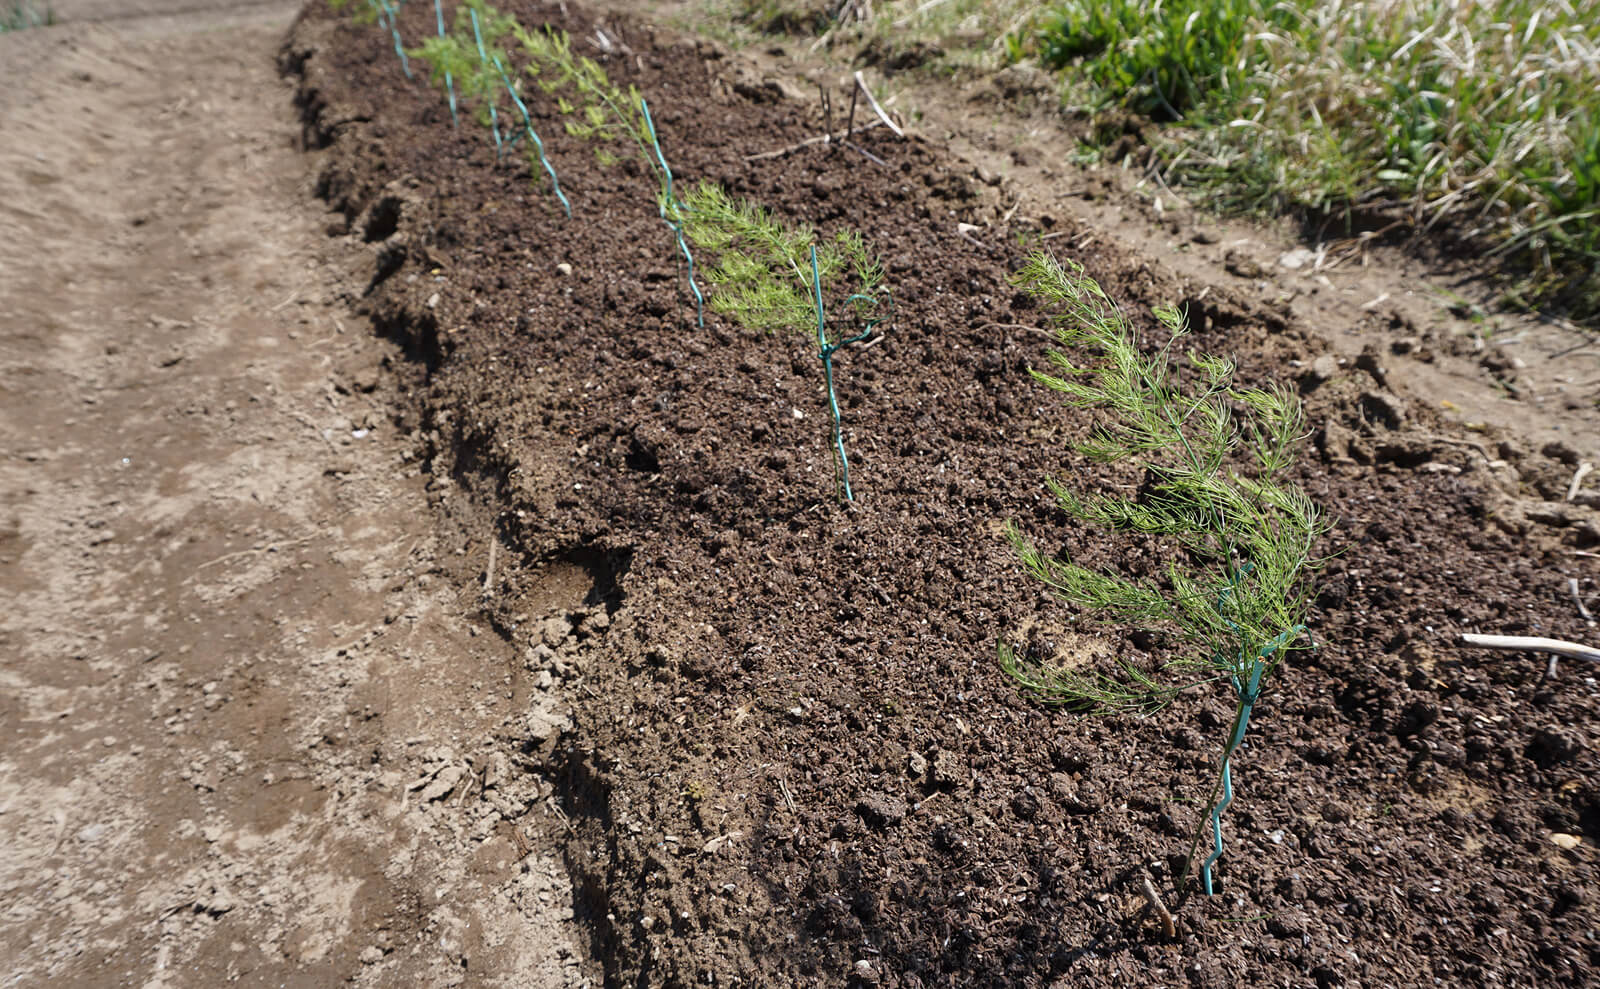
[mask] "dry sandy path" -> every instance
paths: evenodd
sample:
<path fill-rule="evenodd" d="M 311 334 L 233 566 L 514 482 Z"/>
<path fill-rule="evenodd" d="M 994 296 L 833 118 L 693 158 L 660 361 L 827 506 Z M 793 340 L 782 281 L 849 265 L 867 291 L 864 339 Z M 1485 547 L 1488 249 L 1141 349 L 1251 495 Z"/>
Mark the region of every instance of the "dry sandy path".
<path fill-rule="evenodd" d="M 476 602 L 439 574 L 445 548 L 433 528 L 412 438 L 393 426 L 390 351 L 342 308 L 352 246 L 324 233 L 328 220 L 310 196 L 316 161 L 294 149 L 298 123 L 272 62 L 294 4 L 64 3 L 62 26 L 0 37 L 0 726 L 0 983 L 7 985 L 583 985 L 584 973 L 569 939 L 570 896 L 559 862 L 527 847 L 546 811 L 537 782 L 517 773 L 493 733 L 511 714 L 507 645 L 473 624 Z"/>

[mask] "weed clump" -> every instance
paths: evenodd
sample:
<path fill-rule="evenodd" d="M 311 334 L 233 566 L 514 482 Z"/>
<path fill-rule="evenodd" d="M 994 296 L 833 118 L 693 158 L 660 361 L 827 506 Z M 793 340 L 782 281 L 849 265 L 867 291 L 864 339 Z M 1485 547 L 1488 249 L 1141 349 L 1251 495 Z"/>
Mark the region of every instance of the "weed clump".
<path fill-rule="evenodd" d="M 1085 495 L 1054 478 L 1048 483 L 1065 513 L 1096 530 L 1155 538 L 1170 560 L 1161 579 L 1137 579 L 1045 555 L 1012 524 L 1006 530 L 1028 572 L 1060 597 L 1098 621 L 1169 633 L 1183 651 L 1151 672 L 1126 663 L 1120 671 L 1086 673 L 1028 663 L 1002 645 L 1000 664 L 1024 688 L 1046 700 L 1092 711 L 1152 712 L 1187 690 L 1220 682 L 1230 686 L 1237 710 L 1206 811 L 1215 830 L 1215 850 L 1202 867 L 1205 890 L 1211 892 L 1211 866 L 1221 852 L 1220 813 L 1232 798 L 1231 765 L 1263 687 L 1291 652 L 1309 647 L 1304 623 L 1315 564 L 1311 552 L 1329 524 L 1306 494 L 1283 476 L 1294 464 L 1306 430 L 1298 397 L 1283 387 L 1241 388 L 1234 386 L 1235 366 L 1224 358 L 1189 351 L 1185 368 L 1174 358 L 1174 346 L 1187 332 L 1182 313 L 1167 307 L 1154 313 L 1170 337 L 1148 354 L 1118 308 L 1079 267 L 1036 252 L 1015 279 L 1054 312 L 1061 346 L 1093 355 L 1082 366 L 1067 352 L 1050 352 L 1052 371 L 1033 375 L 1071 405 L 1103 412 L 1090 437 L 1075 447 L 1093 463 L 1133 462 L 1144 470 L 1145 481 L 1136 497 Z M 1206 822 L 1201 819 L 1184 871 L 1188 873 Z"/>
<path fill-rule="evenodd" d="M 1034 50 L 1048 66 L 1074 69 L 1072 100 L 1094 111 L 1120 105 L 1155 119 L 1182 123 L 1158 136 L 1153 146 L 1166 180 L 1208 191 L 1218 206 L 1245 212 L 1304 210 L 1313 214 L 1382 217 L 1419 234 L 1444 223 L 1458 236 L 1519 264 L 1527 273 L 1522 287 L 1534 298 L 1561 303 L 1582 317 L 1600 314 L 1600 93 L 1594 82 L 1600 59 L 1600 5 L 1591 0 L 1398 1 L 1380 4 L 1331 4 L 1300 0 L 1177 0 L 1153 5 L 1123 0 L 1067 0 L 1056 4 L 1013 47 L 1014 58 Z"/>

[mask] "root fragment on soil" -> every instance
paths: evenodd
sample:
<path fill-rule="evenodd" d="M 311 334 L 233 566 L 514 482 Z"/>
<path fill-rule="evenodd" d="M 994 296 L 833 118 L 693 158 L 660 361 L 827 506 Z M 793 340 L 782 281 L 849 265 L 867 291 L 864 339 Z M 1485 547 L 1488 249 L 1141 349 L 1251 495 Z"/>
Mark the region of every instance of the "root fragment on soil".
<path fill-rule="evenodd" d="M 1593 617 L 1583 602 L 1577 578 L 1568 578 L 1568 587 L 1579 613 L 1591 627 L 1595 624 Z"/>
<path fill-rule="evenodd" d="M 1594 470 L 1594 464 L 1588 461 L 1583 461 L 1577 467 L 1566 494 L 1565 500 L 1569 502 L 1573 501 L 1579 491 L 1583 479 Z"/>
<path fill-rule="evenodd" d="M 1162 924 L 1164 934 L 1169 938 L 1176 937 L 1176 927 L 1174 917 L 1162 902 L 1154 886 L 1149 877 L 1145 875 L 1142 879 L 1142 891 L 1150 907 Z"/>

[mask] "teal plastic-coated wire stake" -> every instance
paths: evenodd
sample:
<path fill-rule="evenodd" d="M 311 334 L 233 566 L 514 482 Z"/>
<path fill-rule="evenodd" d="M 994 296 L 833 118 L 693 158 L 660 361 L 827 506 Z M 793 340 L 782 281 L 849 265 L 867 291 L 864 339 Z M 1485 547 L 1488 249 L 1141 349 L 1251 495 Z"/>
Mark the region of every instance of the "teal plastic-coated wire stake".
<path fill-rule="evenodd" d="M 817 321 L 817 332 L 820 356 L 824 366 L 826 386 L 833 420 L 833 440 L 840 470 L 840 479 L 845 501 L 854 501 L 850 484 L 848 459 L 842 440 L 841 417 L 833 381 L 832 356 L 841 347 L 865 340 L 872 332 L 878 321 L 870 321 L 864 332 L 855 337 L 830 344 L 826 338 L 825 318 L 815 246 L 810 246 L 810 258 L 813 275 L 812 284 Z M 845 303 L 857 300 L 875 302 L 871 297 L 863 295 L 852 295 Z"/>
<path fill-rule="evenodd" d="M 1260 680 L 1265 667 L 1264 659 L 1256 659 L 1247 686 L 1235 677 L 1233 682 L 1241 703 L 1233 732 L 1226 749 L 1222 763 L 1223 795 L 1214 807 L 1211 814 L 1215 849 L 1202 865 L 1202 877 L 1206 896 L 1213 895 L 1212 867 L 1222 854 L 1223 848 L 1220 815 L 1233 800 L 1233 791 L 1231 781 L 1231 760 L 1234 753 L 1242 743 L 1255 702 L 1259 695 Z"/>
<path fill-rule="evenodd" d="M 498 126 L 498 115 L 493 99 L 488 101 L 488 107 L 491 123 L 491 131 L 495 143 L 497 160 L 503 158 L 503 145 L 501 136 Z M 468 9 L 480 58 L 484 64 L 489 64 L 489 58 L 482 39 L 478 16 L 476 9 L 469 7 Z"/>
<path fill-rule="evenodd" d="M 453 129 L 458 129 L 457 100 L 453 84 L 452 74 L 446 69 L 445 80 L 447 85 L 448 99 Z M 434 0 L 438 36 L 444 38 L 446 34 L 442 12 L 441 0 Z"/>
<path fill-rule="evenodd" d="M 1213 896 L 1212 867 L 1222 854 L 1223 848 L 1220 816 L 1232 801 L 1231 764 L 1232 757 L 1243 741 L 1255 702 L 1259 699 L 1260 683 L 1271 657 L 1305 631 L 1304 625 L 1296 625 L 1281 633 L 1261 648 L 1252 662 L 1249 678 L 1242 682 L 1237 675 L 1232 678 L 1239 703 L 1235 726 L 1224 752 L 1221 769 L 1223 793 L 1210 815 L 1213 828 L 1213 851 L 1202 865 L 1202 877 L 1205 894 Z M 1220 616 L 1227 598 L 1250 573 L 1254 565 L 1245 562 L 1231 577 L 1229 585 L 1219 592 L 1216 609 Z M 1224 616 L 1223 620 L 1236 631 L 1237 626 Z"/>
<path fill-rule="evenodd" d="M 666 182 L 665 198 L 658 203 L 659 215 L 673 231 L 677 246 L 686 261 L 689 287 L 695 298 L 697 313 L 697 327 L 704 328 L 703 310 L 704 306 L 703 297 L 695 282 L 694 273 L 694 260 L 684 237 L 682 224 L 668 216 L 667 209 L 669 202 L 675 210 L 687 209 L 675 196 L 673 174 L 665 160 L 646 100 L 641 96 L 640 102 L 645 124 L 658 162 Z"/>
<path fill-rule="evenodd" d="M 401 61 L 404 73 L 408 79 L 414 78 L 408 59 L 403 47 L 397 25 L 397 7 L 386 0 L 378 0 L 382 15 L 380 21 L 386 16 L 387 21 L 386 25 L 391 33 L 395 50 Z M 402 5 L 405 0 L 399 0 Z"/>
<path fill-rule="evenodd" d="M 513 86 L 498 56 L 490 56 L 493 64 L 513 101 L 523 119 L 527 135 L 531 140 L 540 163 L 551 179 L 555 195 L 560 200 L 568 218 L 572 215 L 570 204 L 562 191 L 555 172 L 545 155 L 542 141 L 533 128 L 529 112 Z"/>

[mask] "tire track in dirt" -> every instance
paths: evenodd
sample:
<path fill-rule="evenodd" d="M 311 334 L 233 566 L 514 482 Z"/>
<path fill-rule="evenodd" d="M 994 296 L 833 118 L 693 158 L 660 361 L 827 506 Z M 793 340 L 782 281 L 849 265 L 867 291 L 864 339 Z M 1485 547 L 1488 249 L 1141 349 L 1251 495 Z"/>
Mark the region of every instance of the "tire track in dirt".
<path fill-rule="evenodd" d="M 514 714 L 507 645 L 474 625 L 478 602 L 444 574 L 456 551 L 431 525 L 417 439 L 389 407 L 407 384 L 344 307 L 350 284 L 308 191 L 316 162 L 293 148 L 298 126 L 271 61 L 294 6 L 256 4 L 198 15 L 63 26 L 0 38 L 0 341 L 0 870 L 0 952 L 7 984 L 210 986 L 218 983 L 577 986 L 585 981 L 567 930 L 571 896 L 560 864 L 544 852 L 557 832 L 537 784 L 514 769 L 517 752 L 493 735 Z M 106 12 L 106 5 L 77 4 L 74 19 Z"/>

